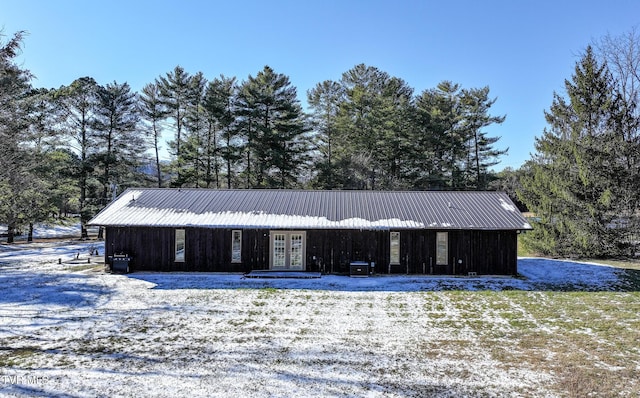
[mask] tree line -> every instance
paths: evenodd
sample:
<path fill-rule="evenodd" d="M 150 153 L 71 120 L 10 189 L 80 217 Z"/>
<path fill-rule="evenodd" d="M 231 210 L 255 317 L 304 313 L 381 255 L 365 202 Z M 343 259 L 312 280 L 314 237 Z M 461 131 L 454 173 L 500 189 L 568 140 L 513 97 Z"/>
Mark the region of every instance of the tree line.
<path fill-rule="evenodd" d="M 15 231 L 57 216 L 80 214 L 83 238 L 87 236 L 86 222 L 121 190 L 133 186 L 230 188 L 373 189 L 434 189 L 465 190 L 489 188 L 495 176 L 491 169 L 508 150 L 495 147 L 500 137 L 488 136 L 487 127 L 504 122 L 504 117 L 489 114 L 495 99 L 490 97 L 488 87 L 466 88 L 447 80 L 417 95 L 405 81 L 362 63 L 344 73 L 339 80 L 321 82 L 307 92 L 308 109 L 304 111 L 295 88 L 287 76 L 267 67 L 243 81 L 221 75 L 209 80 L 200 72 L 191 74 L 179 66 L 147 83 L 138 94 L 126 83 L 99 84 L 92 77 L 81 77 L 67 85 L 55 89 L 33 88 L 31 73 L 15 63 L 25 32 L 19 32 L 0 43 L 0 221 L 8 226 L 9 242 Z"/>

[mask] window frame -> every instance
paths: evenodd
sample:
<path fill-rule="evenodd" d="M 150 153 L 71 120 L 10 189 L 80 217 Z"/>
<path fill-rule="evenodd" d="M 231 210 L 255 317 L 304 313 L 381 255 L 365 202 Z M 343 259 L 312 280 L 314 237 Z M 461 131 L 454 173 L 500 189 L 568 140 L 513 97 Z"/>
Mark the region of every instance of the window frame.
<path fill-rule="evenodd" d="M 449 265 L 449 245 L 448 232 L 436 232 L 436 265 Z"/>
<path fill-rule="evenodd" d="M 231 249 L 231 263 L 242 263 L 242 230 L 232 230 Z"/>
<path fill-rule="evenodd" d="M 185 263 L 186 245 L 186 229 L 175 229 L 175 239 L 174 262 Z"/>
<path fill-rule="evenodd" d="M 401 240 L 399 231 L 390 231 L 389 261 L 390 265 L 399 265 L 401 257 L 400 252 L 400 240 Z"/>

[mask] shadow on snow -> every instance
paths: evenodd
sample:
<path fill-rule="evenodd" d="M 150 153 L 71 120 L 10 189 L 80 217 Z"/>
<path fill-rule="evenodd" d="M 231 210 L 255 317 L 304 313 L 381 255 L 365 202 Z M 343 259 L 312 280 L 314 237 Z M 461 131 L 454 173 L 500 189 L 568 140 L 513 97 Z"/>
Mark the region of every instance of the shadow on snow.
<path fill-rule="evenodd" d="M 10 271 L 5 269 L 0 275 L 0 284 L 2 288 L 2 294 L 0 294 L 0 304 L 15 304 L 17 311 L 19 305 L 49 305 L 67 307 L 74 309 L 85 307 L 95 307 L 101 298 L 111 293 L 111 289 L 104 286 L 92 284 L 89 276 L 80 274 L 39 272 L 35 271 Z"/>
<path fill-rule="evenodd" d="M 520 276 L 516 277 L 489 276 L 465 277 L 410 275 L 379 275 L 362 278 L 354 278 L 346 276 L 325 275 L 318 279 L 269 279 L 247 278 L 238 274 L 189 273 L 170 273 L 140 272 L 126 275 L 130 278 L 140 280 L 154 284 L 154 289 L 262 289 L 266 288 L 281 289 L 299 289 L 337 291 L 389 291 L 393 292 L 438 291 L 460 290 L 465 291 L 501 291 L 510 290 L 535 291 L 640 291 L 640 271 L 616 268 L 602 265 L 536 258 L 524 258 L 519 260 L 518 268 Z"/>

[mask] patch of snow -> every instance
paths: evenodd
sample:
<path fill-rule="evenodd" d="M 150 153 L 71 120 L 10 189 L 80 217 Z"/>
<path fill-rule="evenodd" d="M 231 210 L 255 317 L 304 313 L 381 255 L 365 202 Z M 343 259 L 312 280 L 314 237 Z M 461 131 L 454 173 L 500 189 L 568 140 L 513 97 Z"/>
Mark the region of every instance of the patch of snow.
<path fill-rule="evenodd" d="M 38 224 L 34 226 L 33 237 L 37 239 L 40 238 L 55 238 L 75 236 L 80 236 L 81 232 L 80 223 L 76 223 L 72 225 L 58 225 Z"/>
<path fill-rule="evenodd" d="M 72 224 L 66 225 L 43 223 L 34 224 L 33 235 L 33 239 L 67 238 L 76 237 L 80 237 L 81 233 L 81 227 L 79 222 L 77 222 Z M 26 240 L 27 234 L 28 231 L 23 230 L 21 235 L 15 237 L 17 241 L 22 241 Z M 97 233 L 97 227 L 89 227 L 89 231 L 92 233 Z M 0 234 L 6 234 L 6 227 L 0 227 Z"/>
<path fill-rule="evenodd" d="M 502 208 L 508 211 L 514 212 L 518 209 L 513 205 L 508 203 L 502 198 L 500 198 L 500 204 Z"/>
<path fill-rule="evenodd" d="M 403 220 L 396 218 L 389 219 L 369 220 L 358 218 L 353 218 L 338 220 L 330 220 L 326 217 L 321 217 L 274 214 L 263 212 L 213 212 L 197 213 L 184 209 L 168 209 L 142 208 L 135 205 L 135 198 L 141 195 L 143 191 L 129 190 L 120 198 L 100 213 L 92 220 L 92 224 L 99 225 L 111 222 L 112 215 L 117 214 L 119 220 L 125 220 L 126 225 L 144 225 L 167 226 L 183 225 L 196 226 L 225 226 L 231 228 L 296 228 L 305 229 L 322 228 L 377 229 L 402 228 L 426 228 L 423 223 L 412 220 Z"/>
<path fill-rule="evenodd" d="M 525 277 L 534 287 L 542 288 L 546 287 L 556 290 L 579 290 L 596 291 L 600 290 L 607 291 L 615 290 L 621 287 L 621 277 L 624 272 L 622 269 L 591 263 L 535 258 L 521 258 L 518 262 L 518 267 L 519 273 Z"/>
<path fill-rule="evenodd" d="M 268 228 L 321 229 L 378 229 L 401 228 L 425 228 L 425 224 L 413 220 L 383 219 L 372 221 L 360 218 L 352 218 L 340 220 L 330 220 L 325 217 L 320 217 L 273 214 L 262 212 L 242 212 L 196 213 L 185 210 L 149 209 L 142 210 L 135 207 L 119 209 L 119 220 L 126 220 L 126 225 L 142 225 L 169 226 L 182 225 L 207 227 L 212 226 L 218 227 L 223 226 L 231 228 Z M 104 217 L 98 216 L 92 223 L 97 224 L 105 222 Z"/>

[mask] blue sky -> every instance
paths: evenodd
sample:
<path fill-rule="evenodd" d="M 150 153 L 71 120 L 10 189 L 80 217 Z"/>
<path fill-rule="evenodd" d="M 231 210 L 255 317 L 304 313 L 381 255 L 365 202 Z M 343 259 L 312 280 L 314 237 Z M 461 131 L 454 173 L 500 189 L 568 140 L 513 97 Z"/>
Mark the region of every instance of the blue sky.
<path fill-rule="evenodd" d="M 497 146 L 509 148 L 509 153 L 496 168 L 519 167 L 534 150 L 534 137 L 540 135 L 545 127 L 544 112 L 551 104 L 554 92 L 563 93 L 565 79 L 570 78 L 579 55 L 588 44 L 608 34 L 619 36 L 640 25 L 640 2 L 635 0 L 581 1 L 490 1 L 455 0 L 443 1 L 396 0 L 392 1 L 326 0 L 266 1 L 142 1 L 0 0 L 0 23 L 6 36 L 18 30 L 28 30 L 20 63 L 37 77 L 32 83 L 37 87 L 57 88 L 83 76 L 91 76 L 101 83 L 128 82 L 135 91 L 180 64 L 190 73 L 202 71 L 209 80 L 221 75 L 235 76 L 241 81 L 259 72 L 266 65 L 290 77 L 304 106 L 307 91 L 323 80 L 339 80 L 343 72 L 360 63 L 376 67 L 407 82 L 418 94 L 444 80 L 450 80 L 467 88 L 489 86 L 491 96 L 498 98 L 490 113 L 507 116 L 503 125 L 486 128 L 489 135 L 502 137 Z"/>

